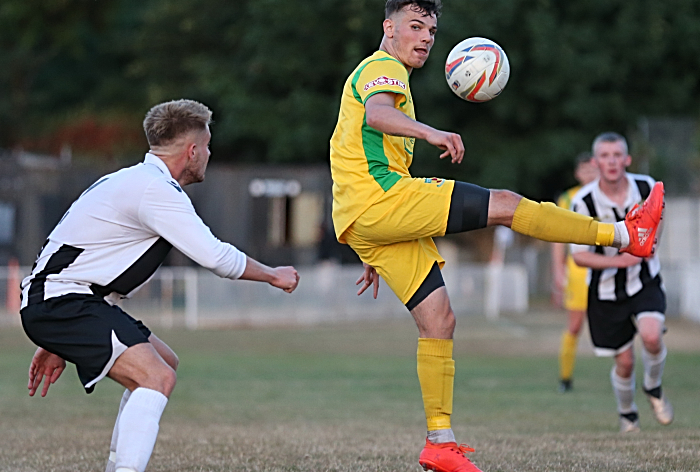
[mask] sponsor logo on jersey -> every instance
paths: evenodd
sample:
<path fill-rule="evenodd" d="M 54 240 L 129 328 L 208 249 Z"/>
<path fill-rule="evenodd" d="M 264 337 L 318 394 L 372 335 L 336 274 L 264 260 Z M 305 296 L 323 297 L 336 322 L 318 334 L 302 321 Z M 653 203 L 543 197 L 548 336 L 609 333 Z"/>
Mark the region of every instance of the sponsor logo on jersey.
<path fill-rule="evenodd" d="M 386 77 L 387 76 L 382 76 L 378 78 L 371 81 L 364 85 L 364 91 L 367 91 L 372 88 L 378 86 L 398 86 L 404 90 L 407 88 L 405 83 L 399 80 Z"/>
<path fill-rule="evenodd" d="M 183 192 L 183 191 L 177 183 L 171 181 L 167 181 L 167 183 L 174 187 L 179 192 Z"/>
<path fill-rule="evenodd" d="M 446 179 L 432 177 L 434 178 L 426 178 L 424 179 L 424 183 L 430 184 L 435 183 L 437 184 L 437 187 L 441 187 L 444 184 L 445 180 Z"/>

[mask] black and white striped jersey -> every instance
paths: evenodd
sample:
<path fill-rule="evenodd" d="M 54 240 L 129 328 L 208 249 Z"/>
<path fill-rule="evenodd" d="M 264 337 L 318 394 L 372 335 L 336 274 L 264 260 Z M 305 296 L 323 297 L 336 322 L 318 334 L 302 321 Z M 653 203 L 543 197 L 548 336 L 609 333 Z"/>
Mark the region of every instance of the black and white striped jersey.
<path fill-rule="evenodd" d="M 587 216 L 591 216 L 602 222 L 612 223 L 624 220 L 626 214 L 634 205 L 646 199 L 655 182 L 650 176 L 626 173 L 629 182 L 628 193 L 624 208 L 619 206 L 604 194 L 599 186 L 599 179 L 581 188 L 572 201 L 571 209 Z M 643 286 L 652 281 L 660 273 L 660 264 L 658 256 L 653 256 L 636 265 L 623 269 L 611 268 L 603 270 L 595 270 L 589 269 L 588 282 L 592 289 L 591 293 L 600 300 L 619 301 L 629 298 L 639 292 Z M 571 245 L 572 253 L 590 251 L 613 257 L 619 254 L 618 249 L 611 247 Z"/>
<path fill-rule="evenodd" d="M 217 239 L 196 213 L 188 196 L 173 178 L 164 162 L 149 152 L 143 162 L 100 178 L 75 201 L 49 236 L 40 253 L 30 275 L 22 281 L 22 307 L 70 293 L 97 294 L 113 304 L 120 298 L 127 298 L 149 280 L 173 246 L 199 264 L 222 277 L 235 279 L 241 276 L 246 266 L 246 255 L 233 246 Z"/>

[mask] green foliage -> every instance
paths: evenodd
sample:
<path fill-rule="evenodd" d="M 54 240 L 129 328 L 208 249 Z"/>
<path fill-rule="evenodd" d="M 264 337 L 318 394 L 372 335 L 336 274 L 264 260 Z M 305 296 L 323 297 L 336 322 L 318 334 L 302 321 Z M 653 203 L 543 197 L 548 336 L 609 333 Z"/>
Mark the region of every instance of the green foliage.
<path fill-rule="evenodd" d="M 335 124 L 342 84 L 356 64 L 379 46 L 383 15 L 382 0 L 319 0 L 312 2 L 277 0 L 191 0 L 169 1 L 5 0 L 0 7 L 0 106 L 0 147 L 34 141 L 77 117 L 94 116 L 108 121 L 115 115 L 138 124 L 148 107 L 162 100 L 185 97 L 203 101 L 214 109 L 216 124 L 213 145 L 216 159 L 223 161 L 308 163 L 327 161 L 328 141 Z M 535 197 L 547 198 L 569 181 L 572 157 L 589 146 L 593 135 L 606 129 L 629 133 L 641 116 L 696 115 L 700 104 L 700 3 L 694 0 L 589 0 L 574 2 L 547 0 L 474 0 L 467 2 L 446 2 L 432 56 L 424 69 L 414 72 L 411 83 L 419 119 L 434 126 L 462 133 L 467 149 L 465 163 L 457 167 L 437 159 L 438 152 L 425 144 L 417 147 L 414 174 L 448 176 L 491 186 L 513 188 Z M 487 104 L 468 104 L 453 96 L 443 79 L 443 61 L 452 45 L 469 36 L 483 36 L 497 41 L 507 52 L 511 65 L 511 79 L 502 96 Z"/>

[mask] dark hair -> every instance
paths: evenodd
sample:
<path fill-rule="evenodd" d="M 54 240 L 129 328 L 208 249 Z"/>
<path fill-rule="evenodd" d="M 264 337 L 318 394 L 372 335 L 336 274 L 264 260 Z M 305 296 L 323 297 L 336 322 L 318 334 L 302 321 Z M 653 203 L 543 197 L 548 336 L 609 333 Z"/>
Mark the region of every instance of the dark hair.
<path fill-rule="evenodd" d="M 144 119 L 143 126 L 149 145 L 153 146 L 166 145 L 182 135 L 194 130 L 203 131 L 211 122 L 212 111 L 201 103 L 191 100 L 181 99 L 158 104 L 151 108 Z"/>
<path fill-rule="evenodd" d="M 622 142 L 624 149 L 625 154 L 629 154 L 628 144 L 625 138 L 621 134 L 614 132 L 605 132 L 600 134 L 594 139 L 592 147 L 592 151 L 595 155 L 595 149 L 598 144 L 602 142 Z"/>
<path fill-rule="evenodd" d="M 592 153 L 588 151 L 585 151 L 578 154 L 575 159 L 575 163 L 577 167 L 582 164 L 590 162 L 593 158 L 593 157 Z"/>
<path fill-rule="evenodd" d="M 423 14 L 423 16 L 434 16 L 439 17 L 441 13 L 442 4 L 441 0 L 387 0 L 385 7 L 385 18 L 389 18 L 393 14 L 403 9 L 404 7 L 409 6 L 409 9 Z"/>

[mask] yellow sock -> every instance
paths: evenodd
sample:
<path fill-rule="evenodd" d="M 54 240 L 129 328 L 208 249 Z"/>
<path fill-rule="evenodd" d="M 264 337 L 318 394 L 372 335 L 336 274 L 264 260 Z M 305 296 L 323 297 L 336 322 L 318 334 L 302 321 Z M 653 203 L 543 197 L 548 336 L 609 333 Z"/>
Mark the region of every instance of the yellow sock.
<path fill-rule="evenodd" d="M 423 399 L 428 431 L 451 428 L 450 417 L 452 412 L 454 375 L 455 371 L 454 362 L 452 358 L 453 340 L 425 338 L 420 338 L 418 342 L 417 359 L 417 370 Z"/>
<path fill-rule="evenodd" d="M 567 330 L 563 334 L 561 340 L 561 344 L 559 356 L 560 374 L 560 380 L 570 380 L 572 377 L 574 369 L 576 357 L 577 343 L 578 338 Z"/>
<path fill-rule="evenodd" d="M 523 198 L 520 202 L 515 211 L 511 228 L 515 231 L 544 241 L 566 243 L 607 246 L 612 246 L 614 237 L 614 225 L 610 223 L 600 223 L 589 217 L 567 210 L 560 208 L 549 202 L 539 203 Z"/>

